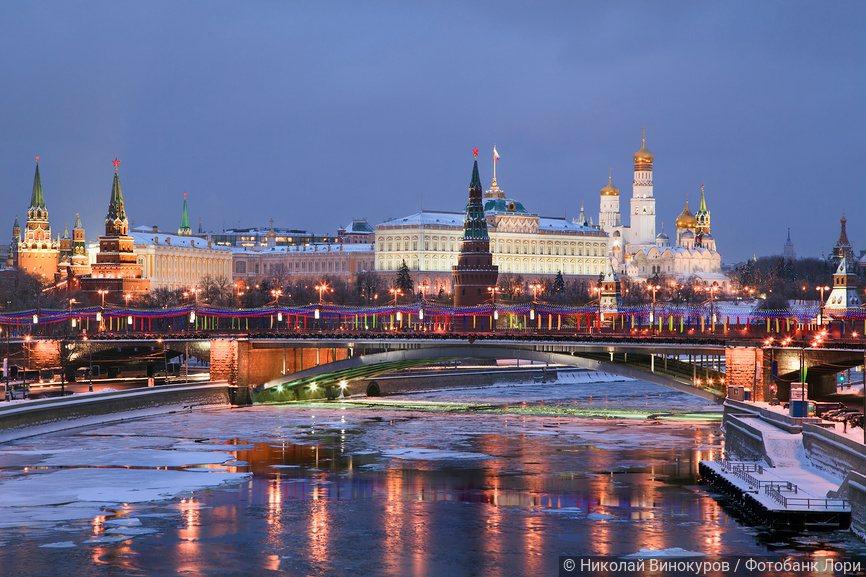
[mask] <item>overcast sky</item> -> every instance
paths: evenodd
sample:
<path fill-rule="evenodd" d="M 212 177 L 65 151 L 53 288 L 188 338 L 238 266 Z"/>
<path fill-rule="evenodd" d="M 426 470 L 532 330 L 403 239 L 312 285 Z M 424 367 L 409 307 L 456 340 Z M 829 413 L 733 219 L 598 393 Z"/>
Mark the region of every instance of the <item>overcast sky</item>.
<path fill-rule="evenodd" d="M 835 242 L 844 208 L 856 252 L 866 248 L 864 157 L 866 153 L 866 2 L 571 2 L 547 3 L 463 2 L 6 2 L 0 12 L 0 234 L 10 239 L 13 217 L 27 213 L 37 153 L 53 231 L 58 232 L 80 212 L 90 239 L 102 231 L 117 156 L 128 217 L 134 222 L 176 231 L 185 190 L 194 230 L 200 217 L 205 230 L 269 225 L 328 233 L 358 217 L 376 223 L 425 208 L 460 212 L 466 204 L 474 147 L 478 147 L 482 182 L 490 185 L 494 143 L 501 156 L 496 175 L 504 192 L 543 216 L 577 215 L 582 201 L 595 222 L 609 166 L 626 214 L 641 126 L 647 126 L 647 147 L 655 154 L 654 179 L 659 224 L 670 234 L 688 195 L 694 212 L 704 183 L 713 233 L 725 263 L 781 251 L 789 225 L 798 256 L 818 256 Z"/>

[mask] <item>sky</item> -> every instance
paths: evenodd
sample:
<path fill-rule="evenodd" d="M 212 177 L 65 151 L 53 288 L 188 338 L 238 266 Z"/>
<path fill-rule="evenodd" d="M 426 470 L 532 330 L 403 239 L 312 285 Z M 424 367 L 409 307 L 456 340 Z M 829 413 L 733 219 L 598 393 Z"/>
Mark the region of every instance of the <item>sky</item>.
<path fill-rule="evenodd" d="M 655 155 L 654 179 L 658 227 L 670 234 L 687 198 L 694 213 L 704 184 L 713 233 L 725 264 L 781 252 L 789 228 L 798 256 L 818 256 L 833 249 L 844 209 L 855 253 L 866 248 L 863 156 L 866 151 L 866 3 L 861 1 L 591 2 L 277 2 L 6 2 L 0 12 L 0 230 L 27 214 L 37 154 L 52 229 L 56 235 L 80 213 L 90 240 L 103 230 L 116 157 L 130 223 L 177 230 L 185 191 L 193 228 L 216 231 L 231 227 L 274 226 L 328 234 L 360 217 L 374 224 L 423 209 L 462 212 L 467 201 L 475 146 L 483 184 L 491 184 L 493 145 L 498 149 L 497 181 L 504 192 L 541 216 L 576 216 L 583 202 L 588 215 L 598 222 L 599 190 L 606 185 L 609 166 L 626 214 L 636 153 L 645 125 L 648 149 Z"/>

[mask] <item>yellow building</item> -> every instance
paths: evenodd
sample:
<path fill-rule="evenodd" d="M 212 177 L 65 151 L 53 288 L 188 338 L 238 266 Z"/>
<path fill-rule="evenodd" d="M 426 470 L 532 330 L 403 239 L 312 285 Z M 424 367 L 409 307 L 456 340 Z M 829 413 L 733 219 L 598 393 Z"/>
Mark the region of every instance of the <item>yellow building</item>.
<path fill-rule="evenodd" d="M 232 251 L 227 247 L 216 246 L 206 239 L 192 236 L 163 233 L 154 228 L 138 227 L 132 231 L 131 235 L 134 239 L 134 245 L 138 263 L 142 268 L 142 277 L 150 280 L 150 289 L 163 288 L 172 290 L 179 289 L 187 289 L 198 285 L 204 277 L 232 279 Z"/>

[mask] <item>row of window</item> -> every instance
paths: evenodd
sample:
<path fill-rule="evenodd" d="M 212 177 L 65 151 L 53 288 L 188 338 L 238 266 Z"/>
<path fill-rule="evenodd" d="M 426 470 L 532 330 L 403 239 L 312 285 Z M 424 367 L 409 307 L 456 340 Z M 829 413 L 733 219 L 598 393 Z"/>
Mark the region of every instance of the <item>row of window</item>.
<path fill-rule="evenodd" d="M 331 260 L 324 262 L 316 259 L 311 261 L 300 261 L 288 262 L 282 261 L 270 263 L 262 263 L 261 268 L 258 262 L 253 263 L 250 272 L 255 274 L 300 273 L 325 272 L 332 273 L 349 272 L 349 262 L 345 260 L 335 261 Z M 248 270 L 247 261 L 238 259 L 235 263 L 235 274 L 247 274 Z M 358 261 L 358 270 L 372 270 L 373 261 Z"/>
<path fill-rule="evenodd" d="M 580 256 L 599 256 L 604 254 L 605 243 L 595 242 L 587 242 L 533 241 L 505 240 L 501 239 L 490 241 L 491 252 L 506 254 L 526 254 Z M 406 237 L 400 238 L 385 237 L 379 239 L 379 252 L 418 251 L 418 239 Z M 459 244 L 454 237 L 434 237 L 424 239 L 424 251 L 439 251 L 441 246 L 442 251 L 452 252 L 459 251 Z"/>
<path fill-rule="evenodd" d="M 581 275 L 596 274 L 603 271 L 605 259 L 572 261 L 571 260 L 537 259 L 529 259 L 494 257 L 494 264 L 499 267 L 500 272 L 511 273 L 527 273 L 554 274 L 559 271 L 565 274 Z M 449 271 L 457 262 L 456 257 L 444 257 L 423 258 L 423 268 L 419 268 L 419 262 L 417 258 L 406 259 L 386 257 L 380 257 L 378 263 L 378 270 L 385 271 L 397 271 L 405 260 L 410 270 L 426 270 Z"/>

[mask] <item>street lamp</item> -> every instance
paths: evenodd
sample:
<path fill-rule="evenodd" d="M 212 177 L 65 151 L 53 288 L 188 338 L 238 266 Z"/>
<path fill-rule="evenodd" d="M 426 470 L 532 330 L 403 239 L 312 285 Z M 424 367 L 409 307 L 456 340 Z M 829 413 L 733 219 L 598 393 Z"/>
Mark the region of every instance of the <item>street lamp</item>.
<path fill-rule="evenodd" d="M 823 326 L 823 318 L 825 301 L 824 300 L 824 292 L 830 290 L 830 286 L 820 286 L 815 289 L 821 292 L 821 296 L 820 306 L 819 313 L 819 325 Z"/>
<path fill-rule="evenodd" d="M 716 321 L 716 317 L 714 309 L 714 296 L 715 292 L 719 290 L 719 286 L 717 282 L 713 282 L 712 286 L 708 287 L 707 290 L 710 294 L 711 321 L 711 332 L 714 332 Z"/>
<path fill-rule="evenodd" d="M 647 288 L 652 291 L 652 308 L 650 318 L 651 334 L 655 332 L 655 324 L 654 326 L 655 318 L 655 313 L 656 295 L 657 291 L 661 288 L 660 285 L 654 284 L 650 284 Z"/>
<path fill-rule="evenodd" d="M 272 289 L 271 292 L 272 295 L 275 299 L 274 303 L 275 309 L 275 316 L 278 323 L 282 321 L 282 314 L 279 310 L 279 301 L 278 303 L 279 298 L 282 294 L 282 291 L 279 289 Z M 279 330 L 279 325 L 277 325 L 277 330 Z"/>
<path fill-rule="evenodd" d="M 10 389 L 10 371 L 11 367 L 10 354 L 10 345 L 9 341 L 10 335 L 9 327 L 7 325 L 6 334 L 6 366 L 5 370 L 6 384 L 6 390 L 9 391 Z M 0 327 L 0 332 L 2 332 L 2 327 Z"/>
<path fill-rule="evenodd" d="M 318 285 L 317 285 L 313 288 L 319 292 L 319 303 L 320 305 L 323 301 L 323 292 L 327 290 L 329 287 L 327 283 L 322 283 Z"/>
<path fill-rule="evenodd" d="M 124 296 L 126 308 L 127 318 L 127 323 L 126 332 L 129 333 L 129 328 L 132 323 L 132 317 L 129 313 L 129 300 L 133 295 L 127 292 Z"/>
<path fill-rule="evenodd" d="M 93 373 L 92 352 L 92 344 L 88 340 L 86 333 L 83 337 L 83 340 L 87 343 L 89 359 L 89 371 L 88 375 L 89 381 L 89 392 L 93 392 L 92 373 Z"/>
<path fill-rule="evenodd" d="M 105 297 L 109 291 L 106 289 L 98 289 L 97 292 L 101 297 L 101 310 L 98 316 L 98 320 L 100 323 L 99 327 L 99 331 L 104 331 L 104 319 Z"/>
<path fill-rule="evenodd" d="M 73 304 L 77 304 L 79 302 L 76 300 L 71 298 L 68 303 L 69 307 L 69 316 L 71 323 L 71 327 L 73 330 L 76 326 L 76 321 L 72 316 L 72 306 Z"/>
<path fill-rule="evenodd" d="M 403 294 L 401 289 L 393 287 L 388 290 L 394 295 L 394 303 L 393 305 L 396 321 L 402 324 L 402 317 L 401 313 L 397 309 L 397 302 L 398 296 Z"/>

